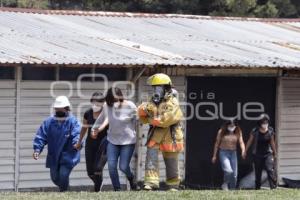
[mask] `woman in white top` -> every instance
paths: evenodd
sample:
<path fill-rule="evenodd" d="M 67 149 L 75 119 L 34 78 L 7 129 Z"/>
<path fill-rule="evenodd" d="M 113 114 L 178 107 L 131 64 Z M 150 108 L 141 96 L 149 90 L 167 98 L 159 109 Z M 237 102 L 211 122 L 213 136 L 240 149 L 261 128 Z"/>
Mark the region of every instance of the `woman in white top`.
<path fill-rule="evenodd" d="M 107 160 L 110 177 L 115 191 L 120 191 L 121 189 L 117 167 L 118 162 L 119 160 L 119 168 L 126 176 L 130 184 L 131 189 L 134 190 L 136 189 L 136 183 L 133 174 L 130 169 L 130 162 L 135 148 L 136 138 L 136 107 L 134 103 L 128 100 L 124 100 L 122 92 L 119 88 L 110 88 L 107 92 L 106 98 L 106 102 L 103 107 L 103 111 L 98 118 L 95 123 L 93 127 L 92 136 L 96 138 L 101 131 L 109 124 L 109 128 L 107 134 L 108 145 L 107 146 Z"/>

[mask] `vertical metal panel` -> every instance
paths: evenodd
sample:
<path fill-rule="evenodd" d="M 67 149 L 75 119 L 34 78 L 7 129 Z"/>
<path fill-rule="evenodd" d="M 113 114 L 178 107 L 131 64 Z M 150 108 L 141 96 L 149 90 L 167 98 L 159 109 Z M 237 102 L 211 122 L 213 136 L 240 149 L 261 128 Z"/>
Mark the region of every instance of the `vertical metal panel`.
<path fill-rule="evenodd" d="M 15 139 L 15 191 L 18 191 L 19 171 L 19 164 L 20 156 L 19 152 L 20 148 L 19 146 L 20 134 L 20 94 L 21 82 L 22 76 L 21 78 L 22 70 L 20 66 L 16 68 L 16 77 L 15 75 L 16 81 L 16 110 L 15 108 L 16 117 L 15 124 L 16 122 Z"/>
<path fill-rule="evenodd" d="M 16 126 L 15 122 L 16 114 L 15 116 L 16 102 L 16 85 L 15 81 L 6 81 L 2 80 L 4 81 L 0 81 L 0 111 L 1 109 L 0 116 L 0 152 L 0 189 L 7 189 L 11 190 L 15 189 L 15 138 L 16 140 L 15 130 Z"/>
<path fill-rule="evenodd" d="M 275 131 L 277 131 L 281 129 L 281 105 L 282 87 L 282 81 L 281 77 L 279 77 L 277 78 L 276 91 L 276 103 L 275 116 L 275 120 L 276 124 Z M 276 141 L 277 155 L 279 159 L 281 156 L 280 141 L 280 137 L 277 136 L 276 139 Z M 280 171 L 280 166 L 278 158 L 276 161 L 276 168 L 277 176 L 278 176 L 281 170 Z M 281 74 L 280 72 L 279 74 Z M 279 179 L 278 181 L 280 181 Z"/>
<path fill-rule="evenodd" d="M 300 179 L 300 115 L 300 78 L 281 78 L 279 86 L 280 95 L 278 105 L 279 103 L 278 109 L 280 110 L 278 120 L 279 123 L 278 128 L 278 158 L 278 172 L 279 178 L 285 177 L 293 179 Z"/>
<path fill-rule="evenodd" d="M 144 178 L 145 165 L 146 151 L 145 143 L 147 138 L 148 126 L 143 125 L 145 126 L 139 126 L 139 135 L 138 146 L 140 149 L 140 161 L 139 159 L 140 172 L 138 172 L 138 180 L 143 180 Z M 186 80 L 184 76 L 172 76 L 171 78 L 176 90 L 181 94 L 180 97 L 179 101 L 182 102 L 186 102 Z M 138 95 L 139 93 L 139 99 L 138 103 L 140 103 L 147 100 L 147 94 L 151 94 L 152 90 L 151 91 L 151 87 L 146 84 L 147 77 L 141 77 L 139 80 L 139 90 Z M 179 163 L 180 173 L 181 177 L 184 177 L 185 171 L 185 160 L 184 153 L 181 153 L 179 157 Z M 165 167 L 161 153 L 159 157 L 160 163 L 160 180 L 164 182 L 166 178 L 165 173 Z M 186 108 L 185 106 L 181 106 L 182 109 L 185 114 L 186 112 Z M 183 123 L 183 127 L 185 127 L 185 120 Z"/>

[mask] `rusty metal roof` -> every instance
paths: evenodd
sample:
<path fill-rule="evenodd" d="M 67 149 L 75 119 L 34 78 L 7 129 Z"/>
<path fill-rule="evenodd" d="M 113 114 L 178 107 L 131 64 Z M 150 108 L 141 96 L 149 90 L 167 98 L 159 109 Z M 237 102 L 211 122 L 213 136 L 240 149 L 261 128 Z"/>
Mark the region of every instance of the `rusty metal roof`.
<path fill-rule="evenodd" d="M 17 9 L 1 8 L 0 13 L 0 64 L 17 64 L 21 63 L 43 65 L 92 65 L 139 66 L 147 66 L 160 65 L 179 66 L 230 67 L 267 67 L 300 68 L 300 19 L 267 19 L 196 16 L 190 15 L 126 13 L 40 10 Z"/>

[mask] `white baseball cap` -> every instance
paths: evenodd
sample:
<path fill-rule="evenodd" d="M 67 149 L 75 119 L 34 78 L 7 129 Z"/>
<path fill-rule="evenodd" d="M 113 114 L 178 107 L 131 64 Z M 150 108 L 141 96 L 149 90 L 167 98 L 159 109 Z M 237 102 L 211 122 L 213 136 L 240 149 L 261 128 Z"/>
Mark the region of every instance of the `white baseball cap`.
<path fill-rule="evenodd" d="M 70 103 L 67 97 L 65 96 L 58 96 L 58 98 L 57 96 L 53 105 L 54 108 L 62 108 L 69 107 L 70 105 Z"/>

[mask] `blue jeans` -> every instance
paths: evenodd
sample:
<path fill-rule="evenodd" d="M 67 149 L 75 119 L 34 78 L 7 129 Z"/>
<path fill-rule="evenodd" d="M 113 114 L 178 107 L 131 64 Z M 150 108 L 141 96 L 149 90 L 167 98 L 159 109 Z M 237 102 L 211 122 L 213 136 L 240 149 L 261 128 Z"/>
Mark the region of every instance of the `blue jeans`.
<path fill-rule="evenodd" d="M 133 178 L 133 174 L 130 169 L 130 162 L 135 148 L 135 144 L 125 145 L 115 145 L 109 142 L 108 141 L 107 148 L 107 161 L 108 165 L 109 173 L 114 189 L 115 190 L 120 190 L 121 188 L 117 166 L 118 164 L 118 159 L 119 161 L 119 168 L 126 176 L 129 179 Z"/>
<path fill-rule="evenodd" d="M 226 150 L 220 149 L 219 154 L 220 161 L 224 174 L 224 184 L 227 184 L 229 189 L 234 189 L 236 188 L 237 180 L 237 173 L 238 175 L 237 166 L 237 155 L 236 150 Z"/>
<path fill-rule="evenodd" d="M 64 165 L 60 165 L 56 168 L 58 169 L 52 168 L 50 168 L 50 175 L 52 180 L 54 184 L 58 186 L 60 191 L 63 192 L 68 190 L 69 186 L 69 177 L 72 170 L 72 168 L 67 167 Z"/>

